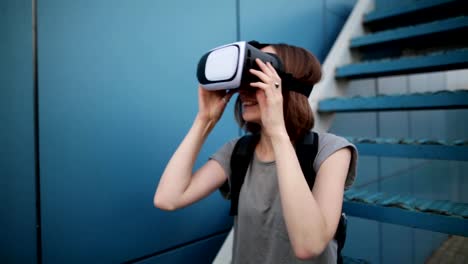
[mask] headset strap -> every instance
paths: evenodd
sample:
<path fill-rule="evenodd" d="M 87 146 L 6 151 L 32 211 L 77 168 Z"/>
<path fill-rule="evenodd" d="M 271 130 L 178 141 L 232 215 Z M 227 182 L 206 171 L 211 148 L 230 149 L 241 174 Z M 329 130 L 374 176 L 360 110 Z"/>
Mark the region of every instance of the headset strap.
<path fill-rule="evenodd" d="M 293 75 L 287 72 L 283 71 L 277 69 L 277 73 L 281 78 L 283 86 L 287 88 L 287 90 L 296 92 L 301 94 L 307 97 L 309 97 L 310 94 L 313 88 L 313 85 L 305 84 L 299 80 L 293 77 Z M 248 42 L 247 43 L 254 47 L 258 49 L 261 49 L 272 44 L 267 43 L 261 43 L 257 41 L 253 40 Z"/>

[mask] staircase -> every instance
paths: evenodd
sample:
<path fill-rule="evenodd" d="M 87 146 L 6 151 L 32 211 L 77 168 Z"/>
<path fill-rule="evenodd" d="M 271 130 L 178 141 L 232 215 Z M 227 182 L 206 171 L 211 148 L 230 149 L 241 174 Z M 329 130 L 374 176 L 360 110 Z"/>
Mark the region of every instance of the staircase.
<path fill-rule="evenodd" d="M 395 1 L 394 7 L 379 8 L 374 1 L 359 0 L 355 8 L 324 65 L 324 73 L 334 72 L 325 77 L 310 101 L 316 113 L 317 123 L 316 130 L 327 131 L 332 127 L 333 120 L 343 113 L 376 113 L 377 119 L 385 112 L 397 112 L 438 111 L 450 116 L 453 110 L 468 109 L 468 83 L 464 82 L 462 87 L 441 87 L 436 91 L 388 93 L 371 96 L 346 96 L 346 91 L 352 82 L 374 83 L 385 82 L 385 77 L 398 76 L 420 76 L 416 74 L 442 72 L 467 79 L 468 71 L 453 71 L 468 68 L 468 0 L 417 0 Z M 343 210 L 350 216 L 459 236 L 468 237 L 468 204 L 464 201 L 439 200 L 406 193 L 385 193 L 380 185 L 377 191 L 358 186 L 346 191 Z M 348 137 L 358 148 L 360 156 L 389 157 L 408 159 L 426 160 L 427 165 L 433 160 L 468 161 L 468 134 L 463 138 L 454 139 L 436 138 L 408 138 Z M 421 175 L 416 179 L 422 184 L 430 180 Z M 466 117 L 459 122 L 468 122 Z M 345 126 L 354 124 L 343 122 Z M 406 3 L 398 6 L 398 2 Z M 359 166 L 367 166 L 364 162 Z"/>

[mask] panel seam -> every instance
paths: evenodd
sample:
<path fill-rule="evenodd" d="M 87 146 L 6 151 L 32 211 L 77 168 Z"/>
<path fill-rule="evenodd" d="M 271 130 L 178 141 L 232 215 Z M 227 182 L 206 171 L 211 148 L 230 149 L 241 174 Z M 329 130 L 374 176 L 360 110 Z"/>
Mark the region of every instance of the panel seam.
<path fill-rule="evenodd" d="M 180 244 L 161 250 L 141 257 L 122 262 L 122 264 L 130 264 L 145 260 L 168 252 L 188 246 L 192 244 L 208 240 L 217 236 L 225 235 L 226 233 L 230 232 L 231 228 L 227 229 L 225 229 L 196 239 Z"/>
<path fill-rule="evenodd" d="M 38 49 L 37 16 L 37 0 L 32 0 L 32 37 L 33 71 L 33 98 L 34 132 L 34 150 L 35 172 L 35 195 L 36 217 L 36 245 L 37 263 L 42 264 L 42 244 L 41 221 L 41 207 L 40 166 L 39 133 L 39 104 L 38 73 Z"/>
<path fill-rule="evenodd" d="M 240 27 L 240 0 L 236 0 L 236 40 L 239 41 L 240 41 L 241 36 Z"/>

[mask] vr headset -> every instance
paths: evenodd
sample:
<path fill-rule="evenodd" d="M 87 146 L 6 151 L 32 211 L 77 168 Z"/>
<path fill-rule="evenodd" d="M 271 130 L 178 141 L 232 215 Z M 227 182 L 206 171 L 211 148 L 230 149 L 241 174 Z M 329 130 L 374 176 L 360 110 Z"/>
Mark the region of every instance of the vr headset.
<path fill-rule="evenodd" d="M 255 69 L 260 70 L 255 60 L 258 58 L 264 62 L 270 62 L 281 78 L 283 85 L 286 89 L 300 93 L 308 97 L 312 89 L 311 86 L 305 85 L 288 73 L 284 72 L 283 64 L 279 57 L 275 54 L 263 52 L 260 49 L 270 44 L 264 44 L 254 41 L 247 42 L 241 41 L 217 47 L 204 54 L 199 61 L 197 69 L 197 79 L 204 89 L 211 90 L 230 90 L 249 86 L 249 83 L 259 81 L 258 78 L 250 73 L 248 69 Z"/>

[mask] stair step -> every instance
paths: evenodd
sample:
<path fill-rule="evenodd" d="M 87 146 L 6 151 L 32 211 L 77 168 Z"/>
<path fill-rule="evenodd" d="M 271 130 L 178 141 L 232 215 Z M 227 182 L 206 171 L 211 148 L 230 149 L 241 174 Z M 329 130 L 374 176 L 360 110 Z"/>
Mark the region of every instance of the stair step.
<path fill-rule="evenodd" d="M 365 190 L 351 189 L 345 192 L 344 198 L 343 211 L 348 215 L 388 223 L 406 226 L 454 235 L 468 236 L 468 204 L 441 200 L 434 200 L 420 199 L 415 197 L 400 195 L 392 195 L 379 192 L 372 192 Z"/>
<path fill-rule="evenodd" d="M 381 111 L 393 111 L 416 110 L 450 109 L 464 109 L 468 108 L 468 90 L 459 90 L 455 91 L 445 91 L 396 95 L 384 95 L 373 97 L 362 97 L 358 96 L 349 98 L 336 98 L 326 99 L 319 102 L 318 109 L 319 113 L 326 112 L 358 112 Z"/>
<path fill-rule="evenodd" d="M 387 138 L 361 138 L 345 137 L 351 142 L 357 146 L 360 155 L 367 156 L 401 157 L 404 158 L 415 158 L 441 160 L 447 160 L 468 161 L 468 139 L 464 139 L 448 142 L 440 140 L 420 139 L 407 139 L 401 138 L 397 139 Z"/>
<path fill-rule="evenodd" d="M 376 30 L 380 30 L 427 22 L 440 19 L 468 14 L 468 1 L 464 0 L 422 0 L 411 2 L 410 4 L 390 9 L 378 10 L 371 12 L 364 16 L 363 25 L 369 29 L 374 31 Z"/>
<path fill-rule="evenodd" d="M 398 59 L 388 59 L 375 61 L 371 61 L 347 65 L 337 68 L 335 75 L 336 78 L 343 78 L 352 79 L 378 77 L 395 75 L 437 71 L 446 70 L 460 69 L 468 67 L 468 49 L 462 49 L 458 50 L 434 53 L 424 56 L 405 57 Z"/>
<path fill-rule="evenodd" d="M 367 261 L 366 260 L 353 258 L 345 256 L 343 256 L 343 264 L 367 264 L 371 263 Z"/>
<path fill-rule="evenodd" d="M 408 48 L 408 44 L 415 43 L 416 41 L 419 47 L 423 44 L 427 43 L 428 44 L 433 45 L 434 40 L 442 40 L 446 43 L 448 38 L 453 38 L 460 42 L 460 36 L 467 32 L 468 28 L 468 16 L 461 16 L 423 24 L 409 26 L 395 29 L 387 30 L 352 39 L 350 46 L 352 48 L 361 48 L 373 46 L 392 45 L 399 43 L 404 48 Z M 431 39 L 428 40 L 429 36 Z"/>

